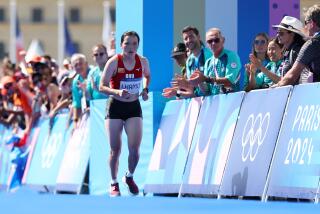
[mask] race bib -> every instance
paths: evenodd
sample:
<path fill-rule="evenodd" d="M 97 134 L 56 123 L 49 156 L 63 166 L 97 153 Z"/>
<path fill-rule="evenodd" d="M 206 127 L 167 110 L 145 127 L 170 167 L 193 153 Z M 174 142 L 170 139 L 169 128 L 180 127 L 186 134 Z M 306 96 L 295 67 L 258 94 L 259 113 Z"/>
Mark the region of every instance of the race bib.
<path fill-rule="evenodd" d="M 120 89 L 124 90 L 124 89 L 128 91 L 129 93 L 134 94 L 139 94 L 141 91 L 142 79 L 140 78 L 138 79 L 136 79 L 124 80 L 120 82 Z"/>

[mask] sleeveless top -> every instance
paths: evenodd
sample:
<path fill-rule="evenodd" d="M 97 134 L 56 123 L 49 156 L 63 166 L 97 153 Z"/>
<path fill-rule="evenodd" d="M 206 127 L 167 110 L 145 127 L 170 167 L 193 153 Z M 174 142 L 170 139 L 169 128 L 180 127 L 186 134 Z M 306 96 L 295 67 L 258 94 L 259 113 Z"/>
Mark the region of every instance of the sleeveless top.
<path fill-rule="evenodd" d="M 123 60 L 123 56 L 120 54 L 117 55 L 118 60 L 117 71 L 115 75 L 111 78 L 110 83 L 110 87 L 114 89 L 125 89 L 130 93 L 135 94 L 139 93 L 142 86 L 142 76 L 143 78 L 142 71 L 142 66 L 139 55 L 135 54 L 135 65 L 133 69 L 131 70 L 127 70 L 124 65 Z"/>

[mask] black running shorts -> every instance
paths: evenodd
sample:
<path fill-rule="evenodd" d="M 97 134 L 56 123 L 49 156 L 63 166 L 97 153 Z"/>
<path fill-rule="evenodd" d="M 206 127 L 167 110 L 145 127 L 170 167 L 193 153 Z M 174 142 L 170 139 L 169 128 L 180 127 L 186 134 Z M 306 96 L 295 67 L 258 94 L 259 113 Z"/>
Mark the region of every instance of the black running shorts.
<path fill-rule="evenodd" d="M 134 101 L 130 102 L 123 102 L 115 99 L 111 97 L 108 98 L 106 109 L 106 119 L 120 119 L 124 121 L 125 121 L 129 118 L 136 117 L 141 117 L 142 119 L 142 111 L 140 103 L 138 99 Z"/>

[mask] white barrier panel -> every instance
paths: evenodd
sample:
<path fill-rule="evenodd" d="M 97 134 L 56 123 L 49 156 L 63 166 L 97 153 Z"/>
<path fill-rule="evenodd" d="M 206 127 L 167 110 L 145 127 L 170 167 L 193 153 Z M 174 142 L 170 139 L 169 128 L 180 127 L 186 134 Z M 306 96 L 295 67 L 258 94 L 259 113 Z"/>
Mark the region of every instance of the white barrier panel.
<path fill-rule="evenodd" d="M 90 122 L 89 113 L 87 113 L 82 116 L 79 127 L 75 129 L 67 143 L 67 145 L 62 162 L 57 179 L 57 183 L 56 190 L 61 191 L 66 191 L 80 193 L 81 189 L 84 179 L 89 160 L 90 147 L 89 140 L 90 140 L 89 136 L 89 132 Z"/>
<path fill-rule="evenodd" d="M 181 193 L 206 194 L 217 194 L 222 180 L 223 172 L 226 162 L 231 142 L 244 94 L 244 92 L 235 93 L 206 97 L 202 105 L 193 138 L 183 178 L 183 184 L 181 189 Z"/>
<path fill-rule="evenodd" d="M 320 160 L 320 83 L 315 83 L 313 84 L 299 85 L 294 87 L 286 114 L 284 118 L 283 123 L 271 168 L 270 182 L 267 194 L 271 196 L 314 199 L 319 196 Z"/>
<path fill-rule="evenodd" d="M 187 157 L 192 140 L 193 135 L 201 104 L 201 98 L 195 98 L 187 100 L 176 100 L 168 102 L 163 113 L 155 144 L 148 170 L 146 182 L 144 188 L 144 192 L 149 193 L 178 193 L 182 181 L 182 177 Z"/>
<path fill-rule="evenodd" d="M 278 88 L 270 90 L 255 90 L 247 93 L 242 104 L 234 136 L 233 137 L 228 159 L 219 193 L 220 195 L 241 196 L 262 196 L 267 177 L 268 171 L 272 157 L 278 134 L 283 116 L 290 91 L 292 87 L 288 87 Z"/>

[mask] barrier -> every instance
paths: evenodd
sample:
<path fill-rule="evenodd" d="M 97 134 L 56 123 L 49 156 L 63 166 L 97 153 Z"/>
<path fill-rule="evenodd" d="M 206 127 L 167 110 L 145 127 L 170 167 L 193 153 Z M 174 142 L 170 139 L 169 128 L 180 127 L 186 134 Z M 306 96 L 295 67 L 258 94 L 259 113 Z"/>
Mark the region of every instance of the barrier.
<path fill-rule="evenodd" d="M 157 136 L 154 148 L 150 162 L 147 174 L 146 182 L 144 186 L 144 193 L 178 193 L 180 186 L 187 156 L 192 140 L 192 138 L 196 123 L 201 104 L 201 98 L 194 98 L 187 100 L 175 100 L 168 102 L 164 110 Z"/>
<path fill-rule="evenodd" d="M 267 195 L 272 196 L 314 199 L 319 196 L 320 160 L 320 133 L 319 129 L 320 125 L 320 83 L 315 83 L 313 84 L 299 85 L 294 87 L 286 114 L 283 121 L 283 125 L 280 134 L 271 168 L 270 177 L 270 182 L 268 188 Z"/>
<path fill-rule="evenodd" d="M 231 94 L 185 100 L 174 100 L 167 103 L 158 129 L 156 119 L 164 103 L 159 94 L 151 94 L 149 102 L 141 102 L 144 116 L 143 125 L 145 129 L 141 149 L 141 159 L 135 173 L 135 179 L 140 187 L 144 184 L 144 193 L 173 193 L 212 194 L 242 196 L 270 196 L 313 199 L 317 201 L 319 197 L 320 163 L 319 159 L 320 125 L 320 83 L 290 87 L 284 87 L 275 89 L 254 91 L 249 93 L 240 92 Z M 84 116 L 80 128 L 76 129 L 72 138 L 67 114 L 61 114 L 56 117 L 52 128 L 49 133 L 49 120 L 42 118 L 30 134 L 26 147 L 17 152 L 19 159 L 12 158 L 16 151 L 12 149 L 12 144 L 6 144 L 13 131 L 0 125 L 0 181 L 1 189 L 12 189 L 21 182 L 21 172 L 25 171 L 22 183 L 42 191 L 70 191 L 79 193 L 90 157 L 90 194 L 106 194 L 109 187 L 108 155 L 109 149 L 104 126 L 105 104 L 107 100 L 98 100 L 91 103 L 90 121 L 88 115 Z M 119 170 L 119 176 L 127 170 L 127 150 L 124 142 Z M 153 151 L 152 146 L 155 134 L 154 129 L 158 131 Z M 25 158 L 29 159 L 25 165 Z M 124 135 L 122 141 L 126 140 Z"/>
<path fill-rule="evenodd" d="M 67 143 L 65 151 L 60 169 L 57 177 L 56 186 L 56 190 L 61 191 L 66 191 L 71 192 L 80 193 L 82 185 L 84 181 L 85 175 L 89 161 L 90 147 L 90 138 L 89 133 L 90 121 L 89 114 L 88 112 L 82 116 L 79 127 L 75 129 Z"/>
<path fill-rule="evenodd" d="M 247 93 L 242 104 L 234 136 L 233 137 L 229 155 L 219 193 L 222 195 L 239 196 L 262 196 L 267 177 L 269 167 L 273 153 L 281 123 L 283 114 L 285 109 L 289 93 L 292 87 L 289 86 L 270 90 L 258 90 Z"/>
<path fill-rule="evenodd" d="M 206 97 L 201 107 L 192 142 L 186 165 L 186 169 L 183 175 L 183 183 L 181 189 L 181 193 L 206 194 L 218 194 L 219 187 L 221 183 L 223 172 L 226 162 L 239 111 L 242 100 L 245 93 L 243 92 L 239 92 L 230 94 Z"/>
<path fill-rule="evenodd" d="M 11 128 L 7 129 L 6 127 L 1 124 L 0 125 L 0 190 L 5 190 L 8 188 L 8 184 L 7 184 L 11 166 L 11 162 L 10 155 L 12 148 L 12 144 L 7 145 L 6 142 L 8 139 L 10 135 L 11 137 L 12 130 Z"/>
<path fill-rule="evenodd" d="M 68 114 L 60 114 L 55 117 L 54 125 L 49 133 L 49 119 L 41 119 L 38 127 L 40 128 L 39 134 L 34 142 L 36 145 L 32 149 L 33 156 L 29 156 L 27 164 L 30 166 L 25 173 L 23 181 L 24 184 L 31 187 L 41 191 L 48 191 L 52 192 L 55 191 L 56 182 L 57 178 L 68 140 L 69 140 L 71 128 L 67 129 L 68 119 Z"/>

